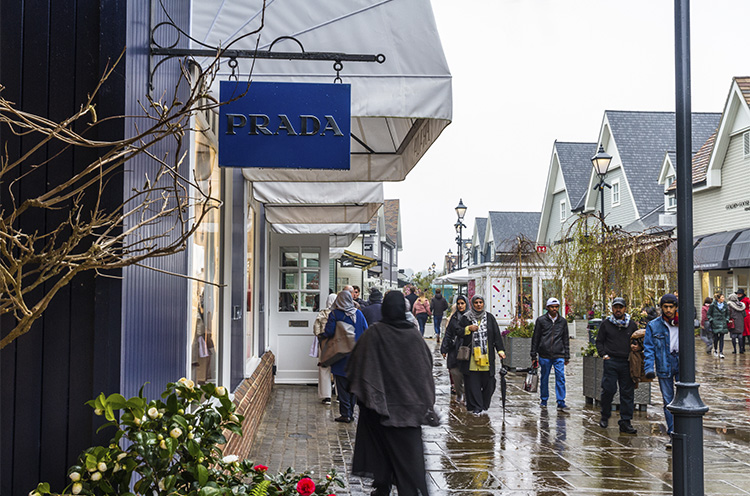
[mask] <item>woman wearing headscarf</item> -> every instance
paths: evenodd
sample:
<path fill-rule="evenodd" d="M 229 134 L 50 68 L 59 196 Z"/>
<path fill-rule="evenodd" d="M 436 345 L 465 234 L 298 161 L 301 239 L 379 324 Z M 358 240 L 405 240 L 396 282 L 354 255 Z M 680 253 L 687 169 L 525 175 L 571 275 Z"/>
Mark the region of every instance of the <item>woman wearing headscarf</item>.
<path fill-rule="evenodd" d="M 427 495 L 426 474 L 421 426 L 426 413 L 432 410 L 435 399 L 435 391 L 430 350 L 413 324 L 407 320 L 405 299 L 401 293 L 391 290 L 385 296 L 382 307 L 382 320 L 370 327 L 357 343 L 349 359 L 347 372 L 352 393 L 356 395 L 360 408 L 352 466 L 353 474 L 373 478 L 374 495 L 389 495 L 392 483 L 396 485 L 400 496 Z"/>
<path fill-rule="evenodd" d="M 361 311 L 354 306 L 352 292 L 345 290 L 338 293 L 331 312 L 326 323 L 324 334 L 328 337 L 334 337 L 337 322 L 341 321 L 354 327 L 355 340 L 356 342 L 368 327 L 367 321 Z M 335 380 L 340 414 L 334 421 L 346 423 L 351 423 L 353 419 L 354 407 L 356 400 L 356 396 L 351 394 L 346 374 L 348 355 L 330 366 Z"/>
<path fill-rule="evenodd" d="M 460 366 L 464 376 L 464 381 L 466 405 L 468 411 L 478 414 L 488 409 L 496 386 L 495 373 L 495 350 L 501 358 L 505 357 L 504 348 L 498 324 L 492 314 L 486 312 L 483 298 L 476 294 L 471 300 L 471 306 L 460 320 L 458 333 L 464 335 L 460 338 L 462 346 L 469 346 L 472 352 L 469 360 L 461 362 Z"/>
<path fill-rule="evenodd" d="M 733 293 L 729 295 L 727 303 L 729 310 L 728 316 L 730 321 L 729 328 L 733 349 L 733 354 L 737 354 L 738 350 L 740 354 L 744 354 L 745 350 L 744 340 L 743 339 L 742 334 L 744 330 L 744 322 L 746 314 L 745 310 L 746 308 L 745 304 L 739 300 L 737 294 Z M 739 351 L 737 348 L 739 343 Z"/>
<path fill-rule="evenodd" d="M 449 370 L 450 375 L 455 391 L 456 397 L 456 401 L 460 403 L 464 402 L 464 381 L 457 357 L 458 348 L 463 340 L 458 338 L 460 333 L 463 337 L 463 332 L 459 332 L 459 324 L 461 317 L 467 312 L 467 298 L 463 295 L 458 295 L 450 318 L 447 324 L 440 351 L 446 360 L 446 365 Z"/>
<path fill-rule="evenodd" d="M 418 322 L 421 335 L 424 335 L 425 327 L 428 318 L 431 314 L 430 303 L 421 289 L 419 292 L 419 296 L 414 303 L 411 310 Z"/>
<path fill-rule="evenodd" d="M 319 338 L 324 335 L 325 326 L 334 304 L 337 296 L 334 292 L 328 295 L 325 306 L 319 313 L 313 325 L 313 332 L 315 336 L 315 340 L 313 344 L 314 350 L 311 356 L 319 358 L 320 352 L 320 342 Z M 318 369 L 319 375 L 318 390 L 319 398 L 323 404 L 330 405 L 331 401 L 332 386 L 331 382 L 331 367 L 322 367 L 318 361 Z"/>

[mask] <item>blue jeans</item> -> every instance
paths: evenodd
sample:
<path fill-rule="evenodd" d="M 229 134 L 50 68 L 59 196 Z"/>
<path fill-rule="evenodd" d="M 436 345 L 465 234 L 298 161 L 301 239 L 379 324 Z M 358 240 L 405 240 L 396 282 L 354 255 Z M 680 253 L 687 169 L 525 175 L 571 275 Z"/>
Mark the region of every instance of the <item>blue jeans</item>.
<path fill-rule="evenodd" d="M 564 369 L 564 364 L 565 360 L 562 358 L 548 359 L 540 357 L 538 359 L 541 371 L 540 384 L 540 397 L 541 401 L 546 403 L 549 398 L 549 377 L 552 369 L 554 366 L 556 383 L 555 388 L 556 399 L 558 406 L 565 406 L 565 401 L 566 391 Z"/>
<path fill-rule="evenodd" d="M 671 403 L 674 398 L 675 392 L 674 383 L 680 381 L 679 370 L 679 355 L 667 354 L 669 364 L 670 376 L 666 377 L 659 377 L 659 383 L 664 405 L 664 412 L 667 425 L 668 435 L 673 432 L 674 423 L 672 413 L 668 410 L 667 405 Z"/>
<path fill-rule="evenodd" d="M 433 315 L 433 319 L 435 332 L 436 337 L 440 337 L 441 324 L 442 320 L 442 315 L 440 316 Z"/>
<path fill-rule="evenodd" d="M 428 318 L 428 314 L 425 312 L 421 313 L 420 313 L 415 316 L 417 320 L 419 325 L 419 329 L 421 334 L 424 335 L 425 328 L 426 322 Z"/>

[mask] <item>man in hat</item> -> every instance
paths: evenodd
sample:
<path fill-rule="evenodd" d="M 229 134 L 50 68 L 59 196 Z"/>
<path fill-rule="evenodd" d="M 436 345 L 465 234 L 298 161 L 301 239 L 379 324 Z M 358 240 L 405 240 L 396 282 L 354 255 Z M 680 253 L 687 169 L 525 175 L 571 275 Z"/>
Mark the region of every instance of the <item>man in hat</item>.
<path fill-rule="evenodd" d="M 599 424 L 601 428 L 607 428 L 611 410 L 612 400 L 619 387 L 620 393 L 620 417 L 619 426 L 620 432 L 628 434 L 636 434 L 637 430 L 631 424 L 634 408 L 634 394 L 635 384 L 632 379 L 630 371 L 629 355 L 631 350 L 630 338 L 637 329 L 636 323 L 626 311 L 626 303 L 623 297 L 615 297 L 612 304 L 612 314 L 601 322 L 596 339 L 596 345 L 599 356 L 603 358 L 603 374 L 601 384 L 601 418 Z"/>
<path fill-rule="evenodd" d="M 541 369 L 540 384 L 540 407 L 546 407 L 549 396 L 549 374 L 554 366 L 556 385 L 555 390 L 558 410 L 567 411 L 568 407 L 565 402 L 566 391 L 564 366 L 569 363 L 570 355 L 569 338 L 567 322 L 559 313 L 560 303 L 557 298 L 550 298 L 546 303 L 547 313 L 536 319 L 531 345 L 531 358 L 535 367 L 537 363 Z"/>
<path fill-rule="evenodd" d="M 675 393 L 674 384 L 680 380 L 679 373 L 679 334 L 677 309 L 678 301 L 676 295 L 667 293 L 661 298 L 660 303 L 662 315 L 650 321 L 646 327 L 644 342 L 644 371 L 648 378 L 658 377 L 660 389 L 663 399 L 665 417 L 667 424 L 667 431 L 670 436 L 670 440 L 666 445 L 667 450 L 672 448 L 671 439 L 674 425 L 673 416 L 666 406 L 672 402 Z"/>

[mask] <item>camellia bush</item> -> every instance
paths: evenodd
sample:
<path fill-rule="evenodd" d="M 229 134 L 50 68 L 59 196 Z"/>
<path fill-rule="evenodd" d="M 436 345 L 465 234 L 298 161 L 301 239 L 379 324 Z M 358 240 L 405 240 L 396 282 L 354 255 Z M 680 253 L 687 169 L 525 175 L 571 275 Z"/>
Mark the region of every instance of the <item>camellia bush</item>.
<path fill-rule="evenodd" d="M 137 397 L 126 399 L 121 394 L 101 395 L 87 403 L 108 420 L 99 430 L 114 427 L 116 432 L 109 445 L 92 447 L 84 451 L 67 473 L 71 483 L 60 493 L 52 492 L 49 483 L 40 483 L 30 496 L 39 496 L 49 494 L 147 496 L 217 496 L 221 495 L 322 496 L 331 495 L 331 485 L 344 486 L 343 480 L 332 470 L 320 481 L 315 481 L 308 472 L 298 474 L 291 468 L 274 476 L 268 473 L 268 467 L 240 459 L 235 455 L 223 453 L 220 446 L 226 444 L 225 430 L 241 435 L 243 416 L 235 413 L 235 406 L 224 387 L 208 384 L 197 386 L 190 380 L 183 378 L 176 382 L 168 384 L 160 400 L 146 400 L 142 388 Z"/>

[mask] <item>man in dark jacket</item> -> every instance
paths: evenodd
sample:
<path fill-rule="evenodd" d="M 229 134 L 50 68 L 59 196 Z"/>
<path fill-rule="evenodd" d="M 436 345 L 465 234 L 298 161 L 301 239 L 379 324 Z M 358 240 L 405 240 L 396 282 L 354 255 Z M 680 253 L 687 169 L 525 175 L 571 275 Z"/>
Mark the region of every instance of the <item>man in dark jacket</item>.
<path fill-rule="evenodd" d="M 443 317 L 444 311 L 448 309 L 449 305 L 447 301 L 443 297 L 440 289 L 436 289 L 435 294 L 430 303 L 436 338 L 439 343 L 440 338 L 441 322 Z"/>
<path fill-rule="evenodd" d="M 546 407 L 549 396 L 549 375 L 554 366 L 556 385 L 555 390 L 558 410 L 568 411 L 565 401 L 566 391 L 564 366 L 568 364 L 570 359 L 569 336 L 567 324 L 567 320 L 560 316 L 559 312 L 560 304 L 558 299 L 550 298 L 546 303 L 547 313 L 536 319 L 531 345 L 531 357 L 535 367 L 538 358 L 538 364 L 541 369 L 540 386 L 540 407 Z"/>
<path fill-rule="evenodd" d="M 370 326 L 377 322 L 381 321 L 382 297 L 382 293 L 376 288 L 372 288 L 370 292 L 367 306 L 362 306 L 361 310 L 365 317 L 369 326 Z"/>
<path fill-rule="evenodd" d="M 405 296 L 409 303 L 411 308 L 407 308 L 407 312 L 413 309 L 414 304 L 418 297 L 417 292 L 417 288 L 412 285 L 407 285 L 405 288 Z"/>
<path fill-rule="evenodd" d="M 601 428 L 607 428 L 611 410 L 612 400 L 619 386 L 620 394 L 620 415 L 619 428 L 621 433 L 636 434 L 637 430 L 631 424 L 634 408 L 634 385 L 630 371 L 629 355 L 631 350 L 630 337 L 637 329 L 637 325 L 626 311 L 626 303 L 623 297 L 616 297 L 612 304 L 612 315 L 603 320 L 600 324 L 596 340 L 596 345 L 599 356 L 603 358 L 603 374 L 601 384 L 601 418 L 599 424 Z"/>

